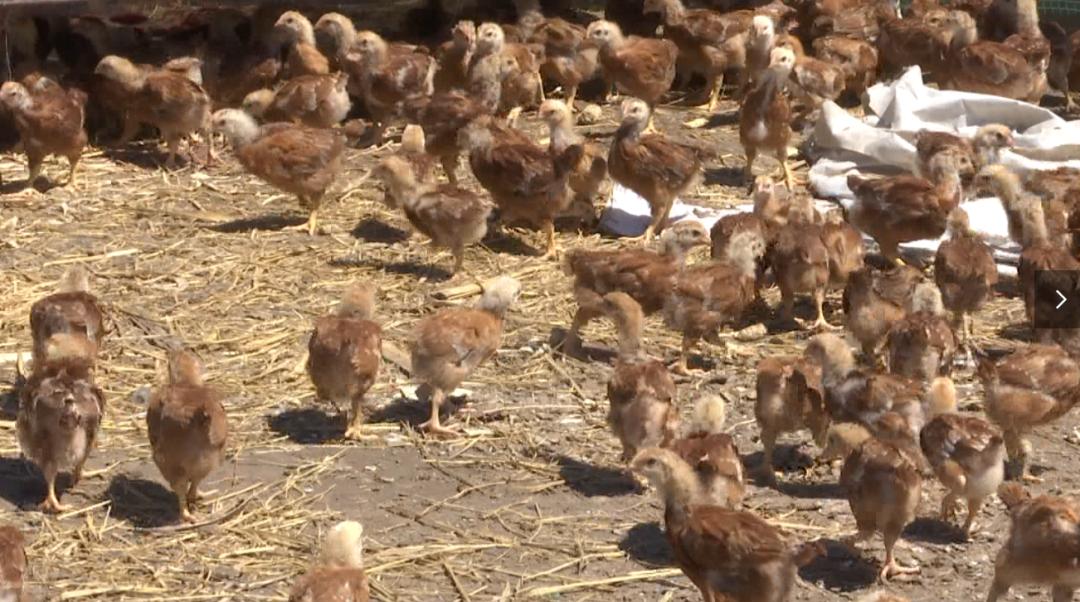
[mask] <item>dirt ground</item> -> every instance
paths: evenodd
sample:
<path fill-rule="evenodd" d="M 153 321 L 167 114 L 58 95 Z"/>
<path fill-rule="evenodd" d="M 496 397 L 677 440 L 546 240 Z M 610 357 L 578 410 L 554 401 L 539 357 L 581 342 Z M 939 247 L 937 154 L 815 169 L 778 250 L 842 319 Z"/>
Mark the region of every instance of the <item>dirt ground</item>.
<path fill-rule="evenodd" d="M 378 313 L 389 347 L 405 348 L 416 319 L 446 303 L 472 303 L 471 297 L 439 302 L 436 293 L 469 280 L 446 281 L 447 254 L 435 258 L 418 239 L 408 240 L 405 220 L 380 205 L 381 190 L 371 181 L 355 184 L 388 149 L 352 150 L 323 217 L 327 232 L 316 237 L 280 228 L 302 222 L 294 201 L 244 173 L 226 151 L 222 165 L 163 171 L 156 145 L 144 145 L 90 153 L 79 189 L 25 190 L 23 156 L 0 157 L 5 192 L 0 197 L 0 380 L 8 391 L 0 421 L 0 521 L 15 523 L 30 536 L 31 600 L 284 600 L 291 580 L 306 568 L 325 529 L 339 519 L 355 519 L 365 524 L 366 564 L 376 600 L 512 600 L 543 596 L 560 600 L 698 600 L 698 594 L 672 564 L 655 494 L 639 490 L 620 469 L 618 444 L 605 425 L 605 393 L 614 343 L 610 326 L 599 320 L 584 333 L 594 361 L 565 360 L 550 350 L 573 311 L 568 280 L 557 263 L 537 258 L 538 233 L 517 231 L 469 250 L 465 264 L 477 275 L 517 274 L 525 284 L 521 302 L 510 314 L 501 351 L 466 383 L 470 403 L 455 414 L 466 435 L 453 441 L 428 440 L 410 427 L 425 418 L 406 373 L 388 361 L 370 396 L 374 406 L 370 441 L 343 442 L 343 422 L 331 407 L 316 404 L 302 364 L 313 318 L 330 310 L 348 282 L 369 281 L 380 287 Z M 39 473 L 19 458 L 14 426 L 15 352 L 29 350 L 28 309 L 74 262 L 86 265 L 112 321 L 99 376 L 109 401 L 101 439 L 82 482 L 62 495 L 75 509 L 61 516 L 43 516 L 34 506 L 45 494 Z M 205 484 L 210 494 L 198 528 L 177 527 L 173 499 L 150 460 L 142 406 L 131 394 L 161 379 L 166 348 L 182 341 L 206 360 L 210 380 L 229 394 L 230 460 Z M 970 544 L 935 518 L 942 492 L 935 482 L 925 487 L 919 520 L 906 531 L 899 560 L 921 565 L 921 575 L 889 587 L 915 601 L 983 600 L 1008 523 L 1000 501 L 990 503 Z M 836 485 L 838 468 L 804 471 L 814 450 L 804 435 L 780 454 L 787 468 L 780 491 L 753 485 L 744 505 L 779 525 L 792 542 L 847 535 L 854 523 Z M 679 383 L 683 414 L 701 393 L 723 394 L 729 401 L 729 423 L 750 470 L 759 466 L 760 448 L 752 413 L 754 366 L 760 357 L 798 352 L 808 335 L 772 325 L 772 332 L 762 340 L 706 347 L 700 359 L 709 370 Z M 726 105 L 710 129 L 690 132 L 679 125 L 694 114 L 673 105 L 661 108 L 660 128 L 716 149 L 721 156 L 690 199 L 713 207 L 745 201 L 733 106 Z M 883 550 L 878 539 L 856 557 L 832 544 L 828 555 L 803 570 L 794 600 L 805 601 L 851 600 L 875 589 L 873 578 Z M 1069 494 L 1077 490 L 1076 419 L 1071 415 L 1033 436 L 1037 466 L 1048 480 L 1038 491 Z M 1023 337 L 1021 301 L 1002 297 L 978 318 L 980 339 L 989 348 L 1006 349 Z M 672 360 L 678 340 L 652 318 L 646 332 L 649 352 Z M 978 410 L 983 392 L 967 366 L 957 372 L 965 410 Z M 560 233 L 563 249 L 618 244 L 597 234 Z M 606 108 L 603 120 L 585 131 L 603 145 L 614 130 L 613 112 Z M 1047 600 L 1047 592 L 1019 588 L 1010 599 Z M 66 166 L 50 161 L 46 174 L 62 180 Z M 840 322 L 839 298 L 829 301 L 831 321 Z M 540 138 L 535 117 L 527 115 L 525 125 Z M 763 159 L 759 171 L 776 165 Z"/>

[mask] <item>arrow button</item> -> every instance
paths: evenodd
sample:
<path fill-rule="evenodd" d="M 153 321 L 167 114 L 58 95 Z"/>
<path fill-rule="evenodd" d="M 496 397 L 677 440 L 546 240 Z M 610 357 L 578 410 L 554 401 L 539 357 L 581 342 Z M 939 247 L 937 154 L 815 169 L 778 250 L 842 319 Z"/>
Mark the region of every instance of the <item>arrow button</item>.
<path fill-rule="evenodd" d="M 1055 307 L 1055 309 L 1060 310 L 1063 305 L 1067 302 L 1067 296 L 1063 295 L 1061 291 L 1055 289 L 1055 291 L 1060 300 L 1058 304 Z"/>

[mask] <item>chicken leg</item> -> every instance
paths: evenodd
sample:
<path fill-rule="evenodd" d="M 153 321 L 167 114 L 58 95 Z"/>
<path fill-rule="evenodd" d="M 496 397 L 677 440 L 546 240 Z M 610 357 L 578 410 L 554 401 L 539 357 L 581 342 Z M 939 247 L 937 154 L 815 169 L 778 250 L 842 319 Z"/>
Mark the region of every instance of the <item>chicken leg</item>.
<path fill-rule="evenodd" d="M 363 410 L 363 403 L 364 399 L 362 395 L 358 395 L 352 401 L 349 416 L 349 422 L 344 436 L 346 439 L 359 440 L 363 438 L 363 433 L 365 421 L 365 416 Z"/>
<path fill-rule="evenodd" d="M 180 479 L 171 484 L 178 503 L 178 512 L 181 520 L 188 523 L 194 523 L 195 519 L 190 510 L 189 494 L 190 490 L 190 483 L 184 479 Z"/>
<path fill-rule="evenodd" d="M 546 250 L 541 258 L 544 259 L 557 258 L 559 254 L 559 250 L 555 232 L 554 222 L 553 220 L 549 220 L 544 223 L 543 228 L 546 235 Z"/>
<path fill-rule="evenodd" d="M 900 534 L 900 529 L 889 530 L 884 533 L 884 542 L 886 554 L 884 564 L 878 576 L 879 582 L 885 583 L 893 576 L 909 574 L 916 574 L 920 572 L 919 567 L 909 567 L 899 564 L 896 559 L 894 552 L 895 546 Z"/>
<path fill-rule="evenodd" d="M 833 330 L 837 330 L 842 327 L 830 324 L 825 318 L 823 308 L 825 295 L 823 290 L 817 290 L 813 295 L 816 308 L 816 317 L 814 321 L 809 323 L 798 322 L 804 329 L 812 331 Z"/>
<path fill-rule="evenodd" d="M 445 398 L 445 394 L 441 389 L 433 388 L 431 394 L 431 415 L 429 420 L 421 424 L 420 428 L 433 436 L 454 437 L 458 436 L 457 430 L 442 425 L 440 419 L 440 412 L 441 406 Z"/>
<path fill-rule="evenodd" d="M 684 376 L 688 376 L 701 370 L 691 370 L 688 364 L 690 356 L 697 343 L 697 339 L 692 337 L 684 336 L 683 339 L 680 354 L 678 359 L 671 368 L 672 373 Z"/>
<path fill-rule="evenodd" d="M 46 498 L 41 505 L 41 509 L 46 512 L 55 513 L 60 513 L 68 510 L 71 508 L 60 503 L 56 494 L 55 484 L 59 472 L 58 467 L 55 463 L 48 463 L 41 468 L 47 484 L 47 494 Z"/>

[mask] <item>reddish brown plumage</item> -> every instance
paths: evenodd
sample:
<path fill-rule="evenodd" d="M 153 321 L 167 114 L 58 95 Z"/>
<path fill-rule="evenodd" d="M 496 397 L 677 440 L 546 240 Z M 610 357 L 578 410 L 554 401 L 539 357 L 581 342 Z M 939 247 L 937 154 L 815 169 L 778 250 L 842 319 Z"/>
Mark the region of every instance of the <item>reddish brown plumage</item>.
<path fill-rule="evenodd" d="M 586 225 L 591 226 L 596 218 L 596 206 L 598 201 L 603 201 L 610 190 L 606 157 L 603 148 L 596 144 L 585 141 L 583 137 L 574 132 L 572 114 L 569 106 L 561 101 L 549 100 L 540 105 L 539 116 L 548 124 L 550 136 L 548 150 L 552 157 L 558 157 L 572 146 L 580 144 L 583 148 L 583 155 L 573 169 L 568 182 L 573 194 L 569 212 L 583 221 Z"/>
<path fill-rule="evenodd" d="M 362 524 L 351 521 L 345 521 L 334 526 L 326 534 L 318 556 L 308 571 L 294 582 L 289 595 L 289 602 L 368 602 L 370 594 L 368 581 L 363 566 Z"/>
<path fill-rule="evenodd" d="M 595 21 L 589 25 L 587 36 L 600 48 L 599 57 L 607 80 L 632 96 L 643 100 L 653 108 L 669 90 L 675 77 L 678 48 L 672 41 L 632 36 L 624 37 L 618 26 L 610 21 Z"/>
<path fill-rule="evenodd" d="M 886 342 L 888 353 L 888 364 L 890 372 L 927 383 L 937 376 L 947 376 L 951 374 L 953 361 L 957 346 L 956 338 L 946 317 L 940 291 L 933 282 L 927 281 L 917 285 L 914 291 L 909 313 L 891 327 Z"/>
<path fill-rule="evenodd" d="M 330 67 L 329 60 L 317 49 L 314 29 L 310 21 L 300 13 L 295 11 L 287 11 L 281 14 L 274 27 L 275 31 L 279 32 L 282 37 L 287 50 L 285 66 L 286 75 L 290 78 L 306 75 L 325 75 L 330 73 Z"/>
<path fill-rule="evenodd" d="M 809 197 L 798 201 L 798 211 L 793 207 L 789 214 L 788 223 L 778 230 L 768 253 L 768 262 L 772 269 L 781 292 L 783 318 L 789 321 L 794 320 L 794 299 L 796 294 L 810 294 L 814 300 L 816 311 L 816 319 L 809 327 L 814 329 L 831 327 L 824 317 L 824 298 L 830 282 L 830 250 L 825 246 L 822 227 L 816 223 L 818 217 Z"/>
<path fill-rule="evenodd" d="M 966 502 L 968 514 L 964 527 L 965 536 L 970 534 L 974 520 L 986 498 L 994 494 L 1004 477 L 1005 447 L 1001 432 L 980 417 L 949 413 L 935 417 L 920 431 L 920 448 L 938 478 L 947 490 L 941 506 L 941 517 L 946 520 L 956 512 L 955 503 L 962 498 Z"/>
<path fill-rule="evenodd" d="M 941 292 L 944 306 L 954 314 L 953 327 L 959 337 L 966 342 L 973 333 L 971 315 L 978 311 L 993 295 L 994 288 L 998 281 L 998 270 L 991 250 L 977 233 L 970 228 L 967 213 L 958 207 L 949 217 L 949 239 L 942 242 L 936 254 L 934 266 L 934 279 Z"/>
<path fill-rule="evenodd" d="M 666 446 L 674 439 L 678 425 L 678 411 L 675 405 L 676 387 L 664 364 L 647 356 L 641 348 L 641 333 L 644 316 L 640 305 L 624 292 L 612 292 L 604 296 L 604 311 L 614 322 L 619 334 L 619 352 L 612 374 L 607 383 L 607 394 L 609 402 L 608 423 L 620 441 L 623 450 L 622 459 L 628 463 L 642 448 Z"/>
<path fill-rule="evenodd" d="M 476 25 L 471 21 L 459 21 L 452 30 L 452 39 L 439 47 L 436 51 L 435 57 L 438 67 L 433 80 L 433 87 L 436 92 L 443 92 L 455 89 L 465 89 L 468 84 L 469 65 L 475 52 L 476 38 Z"/>
<path fill-rule="evenodd" d="M 748 183 L 753 182 L 753 164 L 761 149 L 772 151 L 780 163 L 789 190 L 794 190 L 794 182 L 787 165 L 787 151 L 791 136 L 791 109 L 785 88 L 794 65 L 794 53 L 788 48 L 774 48 L 770 56 L 770 66 L 759 78 L 743 100 L 739 117 L 739 137 L 746 156 L 745 178 Z"/>
<path fill-rule="evenodd" d="M 346 89 L 348 78 L 343 72 L 332 75 L 310 75 L 297 77 L 289 80 L 273 91 L 266 89 L 255 91 L 244 98 L 242 109 L 265 122 L 287 122 L 298 123 L 316 128 L 329 128 L 343 121 L 351 108 L 351 103 Z"/>
<path fill-rule="evenodd" d="M 741 503 L 746 492 L 745 479 L 742 461 L 733 437 L 722 430 L 727 411 L 723 398 L 716 396 L 703 396 L 695 403 L 693 420 L 683 436 L 672 442 L 671 449 L 692 467 L 697 478 L 702 503 L 729 508 L 737 508 Z"/>
<path fill-rule="evenodd" d="M 951 32 L 946 25 L 948 14 L 944 9 L 937 8 L 917 17 L 893 18 L 882 22 L 878 46 L 884 70 L 888 73 L 895 73 L 909 66 L 918 65 L 925 74 L 935 75 L 943 68 L 942 64 L 948 52 Z"/>
<path fill-rule="evenodd" d="M 903 318 L 906 314 L 915 285 L 926 277 L 918 270 L 908 266 L 898 266 L 885 271 L 877 271 L 868 266 L 852 273 L 843 294 L 843 307 L 846 326 L 852 333 L 868 359 L 875 357 L 879 346 L 894 323 Z"/>
<path fill-rule="evenodd" d="M 195 519 L 191 513 L 199 498 L 198 485 L 223 461 L 228 432 L 228 421 L 222 402 L 222 394 L 215 388 L 204 383 L 201 363 L 195 355 L 187 351 L 174 351 L 169 357 L 169 380 L 154 393 L 147 408 L 146 422 L 153 460 L 177 497 L 181 519 L 192 523 Z"/>
<path fill-rule="evenodd" d="M 629 249 L 614 251 L 592 251 L 581 249 L 570 252 L 566 259 L 566 271 L 574 277 L 573 291 L 578 307 L 563 345 L 564 352 L 574 354 L 580 350 L 580 331 L 592 319 L 604 313 L 603 296 L 617 290 L 628 294 L 639 304 L 646 315 L 651 315 L 662 308 L 679 272 L 683 269 L 687 253 L 695 247 L 708 244 L 708 234 L 700 224 L 692 221 L 678 223 L 663 234 L 661 240 L 663 248 L 661 253 L 638 249 Z"/>
<path fill-rule="evenodd" d="M 652 219 L 644 234 L 645 243 L 663 230 L 675 199 L 695 185 L 700 177 L 702 166 L 700 151 L 692 147 L 678 143 L 663 134 L 644 134 L 651 112 L 645 101 L 634 99 L 624 102 L 622 109 L 622 122 L 614 137 L 608 156 L 608 171 L 615 182 L 633 191 L 646 200 L 650 207 Z"/>
<path fill-rule="evenodd" d="M 27 86 L 16 82 L 6 82 L 0 88 L 0 102 L 10 111 L 19 134 L 23 149 L 27 156 L 29 181 L 33 182 L 41 172 L 44 160 L 50 154 L 64 156 L 70 164 L 68 183 L 74 183 L 77 165 L 88 139 L 84 129 L 86 95 L 79 90 L 65 90 L 48 78 L 41 77 L 26 81 Z"/>
<path fill-rule="evenodd" d="M 944 88 L 997 95 L 1038 104 L 1045 92 L 1047 87 L 1045 70 L 1030 64 L 1022 52 L 1006 44 L 989 41 L 977 41 L 976 23 L 966 12 L 954 11 L 949 15 L 952 22 L 952 45 L 943 64 L 939 80 Z"/>
<path fill-rule="evenodd" d="M 815 39 L 813 43 L 814 54 L 820 59 L 832 62 L 844 69 L 846 77 L 846 90 L 853 95 L 861 97 L 862 93 L 875 82 L 877 75 L 877 68 L 879 57 L 878 51 L 874 45 L 862 39 L 839 35 L 829 35 Z"/>
<path fill-rule="evenodd" d="M 433 84 L 436 62 L 429 54 L 417 52 L 411 53 L 391 52 L 388 43 L 379 35 L 370 31 L 364 31 L 357 34 L 354 49 L 356 56 L 350 54 L 348 60 L 359 64 L 350 70 L 366 106 L 383 129 L 394 119 L 403 115 L 407 104 L 415 99 L 429 97 L 434 91 Z"/>
<path fill-rule="evenodd" d="M 38 300 L 30 308 L 30 326 L 33 343 L 33 354 L 35 369 L 40 365 L 44 365 L 48 342 L 54 335 L 61 334 L 78 337 L 86 341 L 85 347 L 91 352 L 87 358 L 92 364 L 96 361 L 96 353 L 104 337 L 104 314 L 98 298 L 90 292 L 88 274 L 84 267 L 79 266 L 68 271 L 59 286 L 57 292 Z"/>
<path fill-rule="evenodd" d="M 780 434 L 808 429 L 818 446 L 824 445 L 830 418 L 825 409 L 820 366 L 806 358 L 794 357 L 768 357 L 758 361 L 757 368 L 755 414 L 756 421 L 760 429 L 763 448 L 763 474 L 769 482 L 775 482 L 773 459 L 776 441 Z"/>
<path fill-rule="evenodd" d="M 0 597 L 15 602 L 19 602 L 22 596 L 24 576 L 27 571 L 27 559 L 25 551 L 25 537 L 15 526 L 5 524 L 0 526 Z"/>

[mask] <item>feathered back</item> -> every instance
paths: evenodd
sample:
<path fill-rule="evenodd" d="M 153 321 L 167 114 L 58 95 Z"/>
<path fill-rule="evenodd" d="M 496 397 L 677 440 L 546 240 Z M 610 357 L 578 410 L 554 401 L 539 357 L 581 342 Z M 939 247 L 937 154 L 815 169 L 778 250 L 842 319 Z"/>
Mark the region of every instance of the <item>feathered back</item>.
<path fill-rule="evenodd" d="M 695 404 L 689 433 L 697 433 L 716 434 L 722 432 L 726 417 L 726 403 L 720 395 L 704 395 Z"/>

